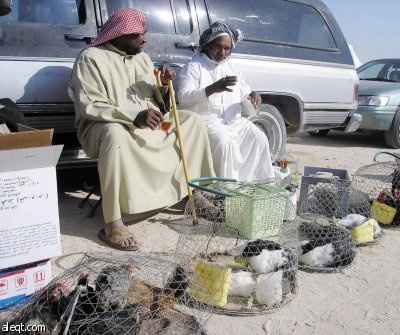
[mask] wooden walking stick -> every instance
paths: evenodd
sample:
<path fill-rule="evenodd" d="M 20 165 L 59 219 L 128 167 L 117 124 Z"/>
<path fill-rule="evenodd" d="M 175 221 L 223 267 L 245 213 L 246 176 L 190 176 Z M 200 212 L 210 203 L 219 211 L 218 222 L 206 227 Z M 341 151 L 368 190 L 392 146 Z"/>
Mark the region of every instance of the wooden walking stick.
<path fill-rule="evenodd" d="M 198 224 L 193 198 L 192 190 L 189 184 L 189 176 L 186 159 L 185 157 L 183 144 L 180 129 L 180 125 L 179 118 L 176 105 L 175 92 L 173 86 L 172 80 L 169 80 L 168 83 L 169 93 L 171 105 L 176 126 L 176 133 L 178 141 L 181 159 L 182 160 L 185 178 L 189 200 L 191 204 L 192 209 L 192 213 L 193 225 Z M 156 77 L 157 79 L 157 84 L 160 88 L 162 84 L 160 76 L 161 76 L 161 71 L 157 71 Z"/>

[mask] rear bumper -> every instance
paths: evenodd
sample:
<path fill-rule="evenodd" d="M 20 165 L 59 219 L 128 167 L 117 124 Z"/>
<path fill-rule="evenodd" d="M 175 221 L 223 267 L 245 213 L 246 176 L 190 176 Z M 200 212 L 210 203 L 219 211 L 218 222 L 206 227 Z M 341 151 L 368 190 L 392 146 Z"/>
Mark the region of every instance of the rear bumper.
<path fill-rule="evenodd" d="M 357 130 L 360 126 L 362 122 L 362 115 L 357 113 L 353 113 L 345 129 L 345 132 L 353 132 Z"/>

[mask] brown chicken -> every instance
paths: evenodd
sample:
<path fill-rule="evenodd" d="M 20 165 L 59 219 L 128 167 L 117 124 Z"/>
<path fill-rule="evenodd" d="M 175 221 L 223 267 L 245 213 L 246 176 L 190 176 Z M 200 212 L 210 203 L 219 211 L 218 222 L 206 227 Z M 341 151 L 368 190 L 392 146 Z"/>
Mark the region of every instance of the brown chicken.
<path fill-rule="evenodd" d="M 177 300 L 183 293 L 187 286 L 187 280 L 183 269 L 178 266 L 175 270 L 173 275 L 164 288 L 160 288 L 152 286 L 141 280 L 133 279 L 127 295 L 127 304 L 138 304 L 148 309 L 148 313 L 142 315 L 142 318 L 162 318 L 166 316 L 169 310 L 173 308 Z M 137 269 L 129 265 L 125 265 L 121 267 L 130 273 L 133 278 Z"/>

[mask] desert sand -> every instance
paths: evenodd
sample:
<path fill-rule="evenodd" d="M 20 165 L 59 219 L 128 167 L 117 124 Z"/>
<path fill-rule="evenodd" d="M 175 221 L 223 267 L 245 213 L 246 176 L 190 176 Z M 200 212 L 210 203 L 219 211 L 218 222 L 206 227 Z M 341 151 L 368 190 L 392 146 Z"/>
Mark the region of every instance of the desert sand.
<path fill-rule="evenodd" d="M 400 329 L 400 292 L 398 286 L 400 275 L 400 230 L 385 229 L 383 237 L 376 243 L 358 248 L 357 257 L 351 266 L 334 273 L 314 273 L 299 271 L 298 276 L 299 291 L 297 296 L 288 304 L 267 314 L 254 316 L 232 316 L 212 314 L 207 323 L 206 328 L 208 334 L 216 335 L 231 334 L 250 334 L 255 335 L 270 334 L 337 334 L 398 334 Z M 62 237 L 62 256 L 52 260 L 54 277 L 73 266 L 85 252 L 96 252 L 115 253 L 115 251 L 98 239 L 97 234 L 103 223 L 100 207 L 92 218 L 87 217 L 90 207 L 79 208 L 78 204 L 87 193 L 83 182 L 90 184 L 96 179 L 95 170 L 87 169 L 79 171 L 58 171 L 60 225 Z M 370 136 L 359 134 L 345 134 L 338 132 L 332 132 L 327 137 L 321 138 L 312 137 L 307 134 L 288 138 L 287 153 L 292 156 L 296 164 L 292 168 L 302 172 L 304 166 L 314 166 L 347 169 L 351 177 L 363 165 L 372 164 L 375 153 L 382 150 L 400 153 L 400 150 L 387 150 L 381 136 Z M 129 228 L 144 245 L 139 253 L 174 253 L 179 237 L 179 227 L 182 223 L 184 203 L 141 220 L 127 223 Z M 98 199 L 98 194 L 92 197 L 92 201 Z"/>

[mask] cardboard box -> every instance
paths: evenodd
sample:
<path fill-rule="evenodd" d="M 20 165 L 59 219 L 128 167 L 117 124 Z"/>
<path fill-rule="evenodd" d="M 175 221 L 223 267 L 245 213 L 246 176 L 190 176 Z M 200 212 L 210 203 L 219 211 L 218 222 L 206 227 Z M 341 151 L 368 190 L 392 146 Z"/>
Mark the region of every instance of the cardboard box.
<path fill-rule="evenodd" d="M 13 306 L 20 305 L 26 302 L 32 295 L 45 287 L 51 280 L 51 261 L 49 260 L 42 261 L 2 270 L 0 270 L 0 310 Z"/>
<path fill-rule="evenodd" d="M 17 126 L 19 131 L 12 133 L 10 132 L 5 124 L 2 124 L 0 128 L 0 150 L 5 150 L 36 147 L 49 146 L 52 144 L 53 129 L 42 130 L 38 130 L 22 125 L 18 124 Z"/>
<path fill-rule="evenodd" d="M 61 255 L 61 250 L 56 173 L 55 167 L 62 151 L 62 145 L 51 146 L 51 137 L 44 140 L 42 136 L 35 135 L 47 131 L 29 131 L 19 137 L 12 137 L 17 140 L 8 140 L 1 143 L 9 143 L 12 148 L 17 148 L 21 145 L 33 145 L 29 148 L 6 150 L 0 150 L 0 269 L 21 265 Z M 4 137 L 19 133 L 12 133 L 7 135 L 0 135 L 0 143 Z M 24 138 L 23 142 L 19 142 L 20 138 Z"/>

